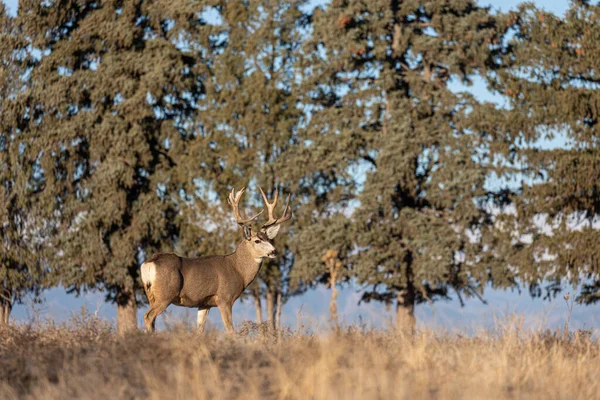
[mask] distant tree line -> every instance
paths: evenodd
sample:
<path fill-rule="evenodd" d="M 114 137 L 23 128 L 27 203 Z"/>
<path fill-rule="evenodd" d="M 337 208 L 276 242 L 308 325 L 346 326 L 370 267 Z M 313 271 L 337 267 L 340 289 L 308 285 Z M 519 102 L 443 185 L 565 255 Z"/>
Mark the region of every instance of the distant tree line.
<path fill-rule="evenodd" d="M 243 186 L 292 193 L 295 220 L 279 238 L 280 258 L 266 262 L 246 295 L 256 304 L 257 319 L 278 327 L 282 308 L 291 297 L 322 284 L 334 289 L 330 310 L 336 323 L 335 287 L 353 281 L 363 289 L 362 300 L 396 305 L 398 329 L 413 329 L 415 304 L 449 298 L 483 297 L 485 287 L 507 288 L 525 284 L 535 296 L 556 294 L 566 281 L 584 286 L 579 300 L 590 304 L 600 297 L 600 137 L 598 131 L 600 96 L 596 64 L 600 56 L 600 7 L 578 0 L 562 18 L 527 4 L 505 14 L 469 1 L 332 0 L 315 8 L 309 1 L 69 0 L 20 0 L 16 17 L 0 4 L 0 323 L 7 323 L 11 308 L 29 294 L 39 295 L 45 288 L 62 285 L 69 293 L 101 289 L 117 308 L 117 329 L 123 333 L 136 327 L 137 308 L 144 300 L 139 273 L 140 262 L 157 251 L 192 256 L 231 252 L 238 236 L 226 202 L 226 192 Z M 484 85 L 502 101 L 488 103 L 462 89 L 474 82 Z M 257 189 L 248 206 L 256 211 L 261 205 Z"/>

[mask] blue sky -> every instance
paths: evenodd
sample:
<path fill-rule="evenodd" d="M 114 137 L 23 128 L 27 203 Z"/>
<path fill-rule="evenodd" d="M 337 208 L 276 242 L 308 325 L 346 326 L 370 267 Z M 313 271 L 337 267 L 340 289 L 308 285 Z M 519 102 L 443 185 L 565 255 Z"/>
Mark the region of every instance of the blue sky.
<path fill-rule="evenodd" d="M 522 315 L 524 326 L 532 328 L 543 326 L 553 328 L 563 326 L 567 317 L 567 307 L 562 297 L 551 301 L 532 299 L 527 292 L 488 290 L 484 296 L 489 304 L 485 305 L 475 299 L 467 299 L 464 307 L 460 307 L 457 300 L 436 303 L 432 306 L 425 304 L 417 307 L 416 313 L 419 326 L 454 331 L 468 331 L 491 325 L 496 321 L 513 314 Z M 67 294 L 60 287 L 45 292 L 43 304 L 36 305 L 29 301 L 24 305 L 16 305 L 13 316 L 16 320 L 25 322 L 35 318 L 63 321 L 68 319 L 70 315 L 78 313 L 84 307 L 104 318 L 115 320 L 116 311 L 113 305 L 104 303 L 102 293 L 93 292 L 77 297 Z M 318 288 L 292 300 L 284 307 L 283 323 L 295 328 L 300 321 L 317 329 L 327 325 L 328 307 L 330 292 L 325 288 Z M 365 304 L 357 305 L 360 295 L 357 288 L 344 288 L 338 300 L 338 308 L 342 317 L 345 322 L 356 322 L 361 320 L 369 325 L 383 327 L 393 324 L 394 311 L 378 304 Z M 575 306 L 571 318 L 571 327 L 576 328 L 584 327 L 600 330 L 600 304 L 596 306 Z M 183 321 L 193 326 L 195 319 L 195 311 L 171 306 L 158 321 L 159 328 L 176 321 Z M 246 319 L 254 320 L 254 309 L 251 301 L 239 302 L 234 306 L 234 321 L 239 322 Z M 482 100 L 494 101 L 498 99 L 487 91 L 484 85 L 477 81 L 468 89 L 455 84 L 453 89 L 468 90 Z M 569 4 L 566 0 L 554 1 L 534 1 L 538 6 L 560 15 L 564 14 Z M 504 11 L 515 8 L 520 2 L 516 0 L 486 0 L 479 3 Z M 209 316 L 209 324 L 222 329 L 218 310 L 213 309 Z M 14 13 L 18 4 L 17 0 L 3 0 Z M 143 326 L 141 320 L 145 308 L 138 313 L 139 325 Z M 561 146 L 560 138 L 552 146 Z M 314 3 L 323 3 L 318 0 Z"/>

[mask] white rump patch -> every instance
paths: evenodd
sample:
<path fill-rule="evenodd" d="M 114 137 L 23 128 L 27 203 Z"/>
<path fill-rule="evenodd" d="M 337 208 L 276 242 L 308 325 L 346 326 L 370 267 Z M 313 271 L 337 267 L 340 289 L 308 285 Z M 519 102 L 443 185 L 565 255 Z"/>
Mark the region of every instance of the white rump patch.
<path fill-rule="evenodd" d="M 145 288 L 148 284 L 153 285 L 156 277 L 156 265 L 152 262 L 146 262 L 142 264 L 141 269 L 141 278 Z"/>

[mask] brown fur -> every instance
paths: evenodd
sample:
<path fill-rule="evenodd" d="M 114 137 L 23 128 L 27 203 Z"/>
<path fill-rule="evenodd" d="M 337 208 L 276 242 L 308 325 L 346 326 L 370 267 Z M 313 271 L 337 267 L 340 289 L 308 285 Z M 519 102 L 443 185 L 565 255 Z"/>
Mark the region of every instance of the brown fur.
<path fill-rule="evenodd" d="M 270 240 L 262 234 L 253 232 L 249 238 L 240 242 L 234 253 L 223 256 L 219 255 L 196 258 L 184 258 L 174 254 L 157 254 L 143 264 L 141 268 L 150 263 L 154 264 L 155 275 L 153 282 L 144 282 L 147 297 L 150 303 L 150 310 L 145 314 L 144 319 L 147 330 L 153 331 L 156 317 L 166 310 L 170 304 L 202 310 L 207 310 L 213 307 L 219 308 L 224 324 L 229 333 L 233 332 L 232 308 L 234 303 L 240 296 L 248 285 L 254 280 L 259 271 L 262 257 L 274 256 L 275 250 Z M 200 332 L 204 326 L 198 326 Z"/>

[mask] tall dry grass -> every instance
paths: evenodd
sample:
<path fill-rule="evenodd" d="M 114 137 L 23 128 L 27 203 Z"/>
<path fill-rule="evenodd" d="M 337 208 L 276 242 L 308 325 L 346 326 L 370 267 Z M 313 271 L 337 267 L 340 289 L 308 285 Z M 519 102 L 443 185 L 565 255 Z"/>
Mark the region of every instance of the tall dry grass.
<path fill-rule="evenodd" d="M 524 398 L 562 399 L 597 398 L 600 392 L 600 346 L 588 332 L 524 332 L 519 323 L 510 322 L 470 337 L 432 332 L 419 332 L 412 338 L 389 331 L 367 330 L 357 326 L 343 328 L 336 333 L 285 332 L 276 333 L 250 323 L 240 324 L 235 339 L 213 330 L 201 338 L 183 328 L 151 334 L 141 333 L 119 339 L 108 322 L 83 314 L 66 324 L 19 325 L 0 329 L 0 399 L 38 398 L 49 399 L 79 398 L 90 399 L 226 399 L 237 398 L 256 399 L 386 399 L 390 398 L 483 399 Z"/>

